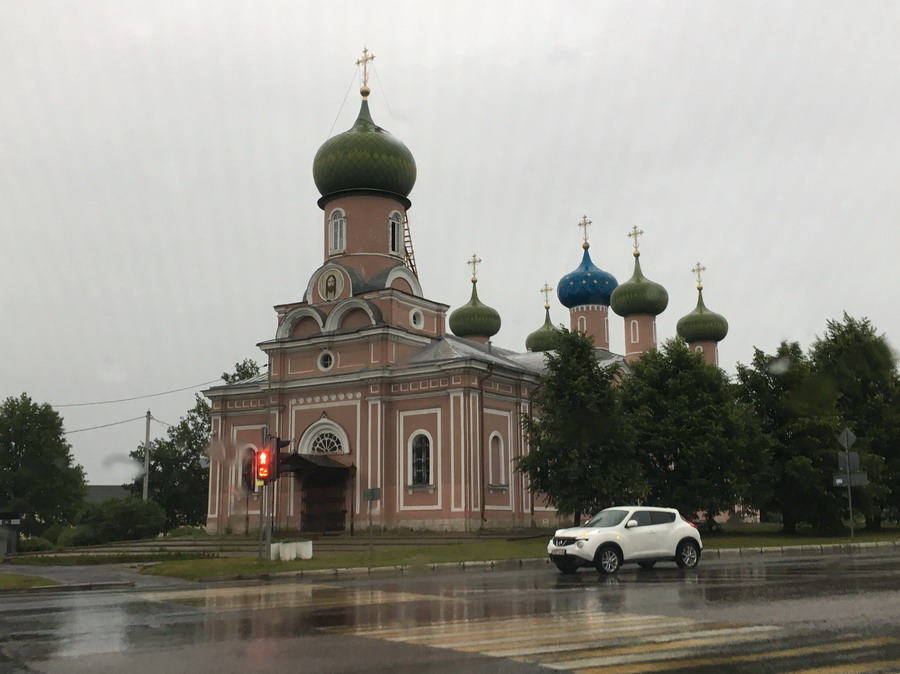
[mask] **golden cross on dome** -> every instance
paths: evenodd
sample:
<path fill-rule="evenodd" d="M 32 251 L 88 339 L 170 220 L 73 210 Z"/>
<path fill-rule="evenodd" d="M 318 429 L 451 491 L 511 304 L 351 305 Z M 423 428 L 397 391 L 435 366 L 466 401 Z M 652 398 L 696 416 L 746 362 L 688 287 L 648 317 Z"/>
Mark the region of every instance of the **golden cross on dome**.
<path fill-rule="evenodd" d="M 544 295 L 545 303 L 545 308 L 549 308 L 549 298 L 551 291 L 552 293 L 552 289 L 546 282 L 543 287 L 538 291 Z"/>
<path fill-rule="evenodd" d="M 588 219 L 585 214 L 582 219 L 577 226 L 583 228 L 583 247 L 585 248 L 589 247 L 588 240 L 588 228 L 592 223 L 592 221 Z"/>
<path fill-rule="evenodd" d="M 706 267 L 701 265 L 702 264 L 698 261 L 691 271 L 695 273 L 697 277 L 697 286 L 698 290 L 703 290 L 701 273 L 706 271 Z"/>
<path fill-rule="evenodd" d="M 362 85 L 360 89 L 361 94 L 365 98 L 369 95 L 370 91 L 369 87 L 367 86 L 368 78 L 368 68 L 367 70 L 368 63 L 374 60 L 375 55 L 369 53 L 366 47 L 363 48 L 363 56 L 355 62 L 357 66 L 362 65 L 363 67 Z"/>
<path fill-rule="evenodd" d="M 467 262 L 472 268 L 472 281 L 475 282 L 477 281 L 477 265 L 483 261 L 473 253 L 472 258 Z"/>
<path fill-rule="evenodd" d="M 635 225 L 632 228 L 631 232 L 626 235 L 630 238 L 633 239 L 634 255 L 637 256 L 639 255 L 639 237 L 644 234 L 644 231 L 640 229 Z"/>

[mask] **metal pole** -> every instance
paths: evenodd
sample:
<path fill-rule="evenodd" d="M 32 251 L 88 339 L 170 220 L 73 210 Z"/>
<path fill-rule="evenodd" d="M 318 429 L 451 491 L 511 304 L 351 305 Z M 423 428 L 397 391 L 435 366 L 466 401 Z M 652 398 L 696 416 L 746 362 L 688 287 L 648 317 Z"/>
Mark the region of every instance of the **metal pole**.
<path fill-rule="evenodd" d="M 854 539 L 854 525 L 852 503 L 852 499 L 850 475 L 850 452 L 848 446 L 845 451 L 846 455 L 846 466 L 847 484 L 848 500 L 850 524 L 851 541 Z"/>
<path fill-rule="evenodd" d="M 149 409 L 146 414 L 145 440 L 144 445 L 144 468 L 143 491 L 143 500 L 148 501 L 149 473 L 149 446 L 151 413 Z"/>
<path fill-rule="evenodd" d="M 369 534 L 368 532 L 369 540 L 369 567 L 371 568 L 373 561 L 373 536 L 372 513 L 372 501 L 368 501 L 368 526 Z"/>
<path fill-rule="evenodd" d="M 267 487 L 271 493 L 270 498 L 270 506 L 267 515 L 266 538 L 266 561 L 271 560 L 271 549 L 274 519 L 275 499 L 275 482 L 270 482 Z"/>

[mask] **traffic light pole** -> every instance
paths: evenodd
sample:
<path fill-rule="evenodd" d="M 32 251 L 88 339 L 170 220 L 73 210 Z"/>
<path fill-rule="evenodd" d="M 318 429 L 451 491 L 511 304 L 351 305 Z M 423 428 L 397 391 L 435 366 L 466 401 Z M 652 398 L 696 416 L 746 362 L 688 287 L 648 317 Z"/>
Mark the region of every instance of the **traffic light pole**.
<path fill-rule="evenodd" d="M 149 445 L 151 413 L 149 409 L 146 414 L 145 440 L 144 447 L 144 465 L 143 488 L 143 501 L 148 501 L 149 479 L 149 455 L 150 449 Z"/>

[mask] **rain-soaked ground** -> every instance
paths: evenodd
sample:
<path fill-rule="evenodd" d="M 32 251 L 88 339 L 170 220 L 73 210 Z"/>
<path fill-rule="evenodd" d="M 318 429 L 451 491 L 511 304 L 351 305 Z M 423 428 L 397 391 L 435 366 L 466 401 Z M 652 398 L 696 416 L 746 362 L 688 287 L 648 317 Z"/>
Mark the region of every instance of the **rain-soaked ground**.
<path fill-rule="evenodd" d="M 584 569 L 572 577 L 550 571 L 471 571 L 373 579 L 201 584 L 134 576 L 121 568 L 60 571 L 68 582 L 137 580 L 135 588 L 76 592 L 7 593 L 0 595 L 0 672 L 414 672 L 523 672 L 557 670 L 617 672 L 689 671 L 694 672 L 900 672 L 900 560 L 892 553 L 703 562 L 695 571 L 683 571 L 668 563 L 649 571 L 626 566 L 615 578 Z"/>

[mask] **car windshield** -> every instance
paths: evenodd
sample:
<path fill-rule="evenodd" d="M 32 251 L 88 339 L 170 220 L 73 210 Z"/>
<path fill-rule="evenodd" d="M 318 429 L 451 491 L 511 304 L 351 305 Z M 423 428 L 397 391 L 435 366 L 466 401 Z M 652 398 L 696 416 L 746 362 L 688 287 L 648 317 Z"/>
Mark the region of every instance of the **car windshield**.
<path fill-rule="evenodd" d="M 589 527 L 599 528 L 616 526 L 621 523 L 628 513 L 628 510 L 608 509 L 598 513 L 587 522 L 584 526 Z"/>

